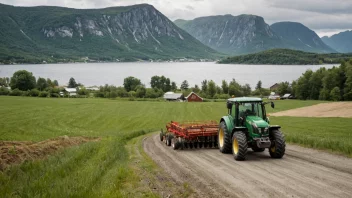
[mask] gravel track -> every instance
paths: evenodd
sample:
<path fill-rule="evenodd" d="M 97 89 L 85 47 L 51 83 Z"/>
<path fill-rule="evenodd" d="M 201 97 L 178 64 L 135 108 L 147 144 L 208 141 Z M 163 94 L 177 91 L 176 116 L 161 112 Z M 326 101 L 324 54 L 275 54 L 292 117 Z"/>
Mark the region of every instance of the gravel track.
<path fill-rule="evenodd" d="M 287 145 L 286 150 L 286 155 L 281 159 L 272 159 L 267 151 L 260 153 L 254 153 L 249 149 L 246 161 L 239 162 L 234 160 L 231 154 L 221 154 L 218 149 L 201 149 L 175 150 L 161 142 L 158 135 L 154 135 L 147 138 L 143 141 L 143 145 L 145 152 L 177 182 L 187 183 L 196 191 L 196 197 L 350 197 L 352 194 L 352 159 L 334 155 L 315 150 L 292 145 Z"/>

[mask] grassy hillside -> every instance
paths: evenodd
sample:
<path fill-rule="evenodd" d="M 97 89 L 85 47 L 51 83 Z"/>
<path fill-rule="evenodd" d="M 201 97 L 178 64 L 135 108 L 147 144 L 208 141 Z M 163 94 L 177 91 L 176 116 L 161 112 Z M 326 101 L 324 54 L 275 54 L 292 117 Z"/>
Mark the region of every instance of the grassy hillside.
<path fill-rule="evenodd" d="M 306 52 L 287 49 L 272 49 L 274 50 L 269 50 L 257 53 L 239 56 L 229 57 L 225 59 L 219 61 L 218 63 L 223 64 L 261 64 L 284 65 L 309 65 L 328 64 L 339 63 L 343 60 L 347 61 L 352 58 L 352 54 L 341 54 L 337 53 L 327 54 L 319 54 Z"/>
<path fill-rule="evenodd" d="M 0 197 L 9 197 L 13 196 L 26 197 L 96 197 L 100 196 L 111 197 L 156 197 L 152 190 L 144 183 L 140 182 L 142 177 L 133 167 L 152 173 L 155 165 L 151 162 L 132 162 L 130 154 L 126 145 L 128 141 L 149 131 L 154 131 L 164 127 L 171 120 L 217 120 L 227 112 L 223 102 L 189 103 L 157 102 L 138 102 L 101 99 L 60 99 L 17 97 L 0 97 L 2 119 L 0 119 L 0 140 L 26 140 L 39 141 L 64 135 L 73 136 L 81 136 L 102 137 L 101 141 L 89 143 L 69 148 L 44 160 L 29 162 L 13 167 L 5 172 L 0 172 Z M 305 118 L 271 117 L 272 124 L 280 124 L 288 141 L 305 145 L 316 148 L 324 148 L 352 156 L 352 142 L 348 139 L 351 135 L 352 119 L 332 118 Z M 315 104 L 320 101 L 305 101 L 288 100 L 275 102 L 278 110 L 283 110 Z M 268 108 L 269 113 L 276 110 Z"/>

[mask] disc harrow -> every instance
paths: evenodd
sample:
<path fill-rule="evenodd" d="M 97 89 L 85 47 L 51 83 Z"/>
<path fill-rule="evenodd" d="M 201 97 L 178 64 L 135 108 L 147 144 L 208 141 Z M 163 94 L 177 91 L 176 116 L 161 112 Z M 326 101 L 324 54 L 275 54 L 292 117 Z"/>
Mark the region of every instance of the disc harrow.
<path fill-rule="evenodd" d="M 204 121 L 178 122 L 172 121 L 169 123 L 167 123 L 166 127 L 167 131 L 164 133 L 161 129 L 160 136 L 160 140 L 164 142 L 167 146 L 172 146 L 173 150 L 182 149 L 186 149 L 209 148 L 218 148 L 218 140 L 217 135 L 219 127 L 218 123 L 215 121 Z"/>

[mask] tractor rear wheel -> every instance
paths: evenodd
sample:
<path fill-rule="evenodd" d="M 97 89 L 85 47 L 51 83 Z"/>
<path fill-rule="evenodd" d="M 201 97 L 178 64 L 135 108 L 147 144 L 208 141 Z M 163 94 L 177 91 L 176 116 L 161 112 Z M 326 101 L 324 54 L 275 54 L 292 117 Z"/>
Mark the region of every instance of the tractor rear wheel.
<path fill-rule="evenodd" d="M 233 133 L 232 144 L 232 150 L 234 157 L 234 159 L 238 161 L 242 161 L 245 160 L 247 152 L 248 145 L 247 142 L 246 134 L 244 132 L 240 131 Z"/>
<path fill-rule="evenodd" d="M 223 120 L 220 124 L 218 134 L 218 144 L 220 152 L 225 153 L 230 153 L 231 151 L 231 135 L 229 131 L 228 132 L 226 124 Z"/>
<path fill-rule="evenodd" d="M 284 136 L 280 130 L 272 130 L 270 134 L 271 143 L 271 147 L 269 149 L 270 156 L 273 158 L 282 158 L 285 153 L 285 145 L 286 147 Z"/>

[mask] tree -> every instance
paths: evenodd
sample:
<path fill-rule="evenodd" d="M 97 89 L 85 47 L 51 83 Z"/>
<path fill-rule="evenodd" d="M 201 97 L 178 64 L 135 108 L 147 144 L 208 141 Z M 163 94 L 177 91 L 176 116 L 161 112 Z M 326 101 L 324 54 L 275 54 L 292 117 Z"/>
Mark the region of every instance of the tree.
<path fill-rule="evenodd" d="M 262 82 L 263 81 L 259 80 L 255 88 L 257 91 L 257 89 L 261 89 L 262 87 Z"/>
<path fill-rule="evenodd" d="M 176 91 L 177 90 L 177 86 L 175 82 L 172 82 L 171 85 L 171 89 L 172 91 Z"/>
<path fill-rule="evenodd" d="M 78 85 L 73 77 L 72 77 L 69 79 L 68 88 L 76 88 Z"/>
<path fill-rule="evenodd" d="M 53 83 L 54 86 L 59 86 L 59 84 L 57 80 L 54 80 Z"/>
<path fill-rule="evenodd" d="M 303 100 L 309 99 L 311 87 L 309 83 L 309 79 L 310 79 L 313 73 L 311 70 L 308 70 L 298 79 L 296 87 L 296 97 Z"/>
<path fill-rule="evenodd" d="M 184 80 L 181 85 L 181 89 L 186 90 L 188 89 L 189 85 L 187 80 Z"/>
<path fill-rule="evenodd" d="M 171 83 L 170 79 L 165 77 L 166 76 L 153 76 L 150 83 L 152 88 L 157 88 L 163 90 L 165 92 L 170 91 L 171 89 L 171 84 L 169 83 Z"/>
<path fill-rule="evenodd" d="M 48 86 L 46 79 L 44 78 L 39 77 L 37 81 L 36 87 L 41 91 L 45 90 Z"/>
<path fill-rule="evenodd" d="M 250 96 L 252 91 L 250 85 L 248 84 L 244 84 L 246 85 L 241 86 L 241 91 L 244 97 L 245 96 Z"/>
<path fill-rule="evenodd" d="M 222 87 L 221 85 L 223 92 L 223 93 L 227 94 L 229 90 L 229 86 L 227 82 L 225 81 L 227 80 L 223 80 L 222 83 Z"/>
<path fill-rule="evenodd" d="M 143 98 L 145 97 L 146 93 L 146 88 L 144 86 L 140 85 L 139 84 L 136 88 L 136 97 Z"/>
<path fill-rule="evenodd" d="M 201 88 L 202 92 L 206 93 L 207 91 L 208 85 L 208 81 L 207 80 L 203 80 L 201 83 Z"/>
<path fill-rule="evenodd" d="M 346 67 L 346 80 L 344 86 L 344 100 L 352 100 L 352 64 L 348 64 Z"/>
<path fill-rule="evenodd" d="M 213 98 L 216 93 L 216 85 L 214 81 L 210 80 L 208 83 L 208 88 L 207 93 L 210 98 Z"/>
<path fill-rule="evenodd" d="M 229 83 L 229 94 L 232 98 L 232 96 L 238 97 L 243 96 L 243 94 L 241 90 L 241 85 L 238 83 L 237 82 L 235 79 L 231 79 L 233 80 Z"/>
<path fill-rule="evenodd" d="M 339 87 L 335 87 L 331 90 L 330 95 L 330 99 L 334 101 L 339 101 L 341 99 L 340 95 L 340 91 Z"/>
<path fill-rule="evenodd" d="M 277 91 L 279 94 L 279 95 L 283 95 L 289 93 L 291 93 L 291 88 L 289 82 L 285 81 L 287 82 L 283 82 L 279 83 L 279 85 Z M 319 93 L 318 94 L 319 96 Z"/>
<path fill-rule="evenodd" d="M 6 79 L 7 78 L 0 78 L 0 86 L 4 86 L 7 87 L 8 85 Z"/>
<path fill-rule="evenodd" d="M 124 80 L 124 84 L 123 84 L 125 89 L 126 89 L 127 92 L 134 91 L 135 91 L 137 86 L 140 85 L 142 85 L 140 79 L 130 76 L 130 77 L 125 78 Z"/>
<path fill-rule="evenodd" d="M 193 92 L 198 93 L 200 92 L 200 89 L 198 85 L 196 84 L 192 89 Z"/>
<path fill-rule="evenodd" d="M 13 76 L 11 79 L 10 86 L 12 90 L 17 89 L 25 91 L 35 88 L 36 84 L 36 80 L 32 73 L 25 70 L 19 70 L 13 74 Z"/>

